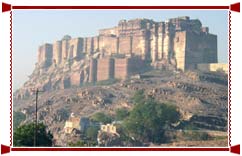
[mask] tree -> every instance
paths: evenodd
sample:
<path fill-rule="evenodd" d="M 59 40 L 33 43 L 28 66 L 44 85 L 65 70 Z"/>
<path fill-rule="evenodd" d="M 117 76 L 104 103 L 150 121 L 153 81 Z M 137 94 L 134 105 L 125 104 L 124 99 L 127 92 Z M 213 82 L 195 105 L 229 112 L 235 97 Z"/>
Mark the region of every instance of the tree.
<path fill-rule="evenodd" d="M 14 146 L 34 146 L 34 141 L 35 127 L 35 123 L 31 123 L 29 124 L 23 125 L 17 128 L 14 132 L 13 138 L 13 142 Z M 46 128 L 47 128 L 43 123 L 39 123 L 37 127 L 38 131 L 37 132 L 37 137 L 36 146 L 52 146 L 52 142 L 53 136 L 50 132 L 49 130 L 47 133 Z"/>
<path fill-rule="evenodd" d="M 19 126 L 21 122 L 25 120 L 26 118 L 25 114 L 24 114 L 21 112 L 15 112 L 14 110 L 13 115 L 13 128 L 14 130 Z"/>
<path fill-rule="evenodd" d="M 115 116 L 116 120 L 120 121 L 127 117 L 129 114 L 128 110 L 123 108 L 119 108 L 121 109 L 117 109 L 116 112 L 116 118 Z"/>
<path fill-rule="evenodd" d="M 97 139 L 98 132 L 99 128 L 96 126 L 92 126 L 88 128 L 86 132 L 87 137 L 94 141 L 98 140 Z"/>
<path fill-rule="evenodd" d="M 104 112 L 99 112 L 95 114 L 91 117 L 91 120 L 98 122 L 102 122 L 104 124 L 111 123 L 112 121 L 111 115 L 110 117 L 109 115 L 102 113 Z"/>
<path fill-rule="evenodd" d="M 164 133 L 166 128 L 167 127 L 176 122 L 179 120 L 180 116 L 179 112 L 177 111 L 175 106 L 169 104 L 161 103 L 160 103 L 156 101 L 152 98 L 146 98 L 142 100 L 138 100 L 139 102 L 134 107 L 131 111 L 129 117 L 127 118 L 126 119 L 124 123 L 126 130 L 129 134 L 129 136 L 133 138 L 142 142 L 149 142 L 160 143 L 165 141 Z"/>
<path fill-rule="evenodd" d="M 144 91 L 145 90 L 138 90 L 131 99 L 132 100 L 134 104 L 139 104 L 144 103 L 145 98 Z"/>

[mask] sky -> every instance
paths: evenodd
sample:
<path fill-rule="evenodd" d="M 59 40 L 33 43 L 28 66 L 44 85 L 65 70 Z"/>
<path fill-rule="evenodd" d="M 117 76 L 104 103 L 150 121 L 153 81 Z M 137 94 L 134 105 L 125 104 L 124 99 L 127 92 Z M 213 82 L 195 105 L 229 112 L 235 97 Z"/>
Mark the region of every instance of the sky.
<path fill-rule="evenodd" d="M 228 10 L 178 10 L 180 11 L 174 10 L 26 10 L 14 10 L 13 13 L 13 91 L 21 87 L 28 79 L 28 77 L 32 72 L 37 61 L 37 51 L 39 46 L 45 43 L 53 43 L 54 41 L 62 39 L 63 36 L 67 34 L 72 36 L 73 38 L 78 37 L 85 37 L 98 35 L 98 30 L 104 28 L 116 26 L 121 19 L 147 18 L 156 21 L 164 21 L 170 18 L 174 18 L 180 16 L 190 16 L 191 19 L 199 19 L 202 23 L 203 26 L 209 26 L 209 32 L 218 36 L 218 61 L 221 62 L 227 63 L 228 55 Z"/>

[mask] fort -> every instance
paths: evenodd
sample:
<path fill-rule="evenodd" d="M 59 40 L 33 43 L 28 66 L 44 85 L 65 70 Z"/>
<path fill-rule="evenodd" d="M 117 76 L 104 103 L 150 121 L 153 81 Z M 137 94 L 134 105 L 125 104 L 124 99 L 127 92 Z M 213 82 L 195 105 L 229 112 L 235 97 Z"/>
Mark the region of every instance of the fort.
<path fill-rule="evenodd" d="M 57 89 L 64 89 L 73 86 L 79 86 L 86 83 L 92 83 L 112 79 L 126 79 L 133 75 L 141 72 L 149 66 L 156 69 L 185 71 L 187 70 L 200 69 L 210 71 L 210 67 L 214 69 L 220 69 L 220 64 L 217 64 L 217 36 L 210 33 L 208 27 L 203 27 L 199 19 L 191 19 L 187 16 L 172 18 L 165 21 L 157 22 L 150 19 L 144 19 L 144 18 L 128 20 L 120 20 L 117 26 L 99 30 L 99 35 L 92 37 L 84 37 L 72 38 L 68 35 L 64 36 L 61 40 L 56 41 L 52 44 L 47 43 L 39 47 L 38 52 L 38 61 L 35 69 L 28 82 L 24 84 L 24 90 L 17 96 L 29 95 L 29 88 L 35 86 L 46 90 Z M 221 64 L 221 68 L 226 70 L 226 65 Z"/>
<path fill-rule="evenodd" d="M 91 55 L 99 52 L 104 57 L 111 56 L 117 54 L 125 56 L 138 56 L 143 60 L 151 60 L 153 66 L 162 66 L 170 64 L 180 70 L 194 69 L 198 63 L 217 63 L 217 36 L 209 33 L 208 27 L 202 27 L 201 22 L 197 19 L 191 19 L 188 17 L 179 17 L 177 18 L 172 18 L 165 22 L 158 22 L 148 19 L 121 20 L 118 24 L 118 26 L 112 28 L 99 30 L 99 35 L 94 37 L 78 38 L 72 39 L 70 36 L 66 35 L 63 39 L 52 44 L 45 44 L 40 47 L 38 53 L 38 64 L 47 67 L 51 65 L 51 63 L 59 64 L 67 60 L 74 59 L 78 60 L 81 59 L 82 54 L 86 54 Z"/>

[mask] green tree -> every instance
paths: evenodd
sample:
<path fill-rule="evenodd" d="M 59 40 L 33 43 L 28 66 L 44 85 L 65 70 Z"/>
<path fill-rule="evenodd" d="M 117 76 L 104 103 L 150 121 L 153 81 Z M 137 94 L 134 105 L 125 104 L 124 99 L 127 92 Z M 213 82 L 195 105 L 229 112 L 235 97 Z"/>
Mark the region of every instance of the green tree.
<path fill-rule="evenodd" d="M 97 112 L 99 113 L 95 113 L 91 118 L 91 120 L 98 122 L 102 122 L 104 124 L 111 123 L 112 121 L 112 117 L 102 112 Z"/>
<path fill-rule="evenodd" d="M 14 111 L 13 114 L 13 128 L 14 130 L 19 126 L 21 122 L 25 120 L 26 118 L 25 114 L 21 113 L 23 112 L 18 112 Z"/>
<path fill-rule="evenodd" d="M 23 125 L 18 127 L 14 132 L 13 139 L 13 145 L 16 146 L 34 146 L 34 141 L 35 127 L 35 123 L 31 123 L 29 124 Z M 37 127 L 38 131 L 37 132 L 37 137 L 36 146 L 52 146 L 52 142 L 53 136 L 50 132 L 50 131 L 47 132 L 46 128 L 47 128 L 43 123 L 39 123 Z"/>
<path fill-rule="evenodd" d="M 87 129 L 86 133 L 87 137 L 92 140 L 95 141 L 97 140 L 97 137 L 99 128 L 96 126 L 91 126 Z"/>
<path fill-rule="evenodd" d="M 140 103 L 136 103 L 136 104 L 130 113 L 129 117 L 127 118 L 126 119 L 124 123 L 126 130 L 129 134 L 129 136 L 134 138 L 142 142 L 149 142 L 160 143 L 165 141 L 165 137 L 164 134 L 166 127 L 168 127 L 173 123 L 177 122 L 180 118 L 180 115 L 175 106 L 168 104 L 160 103 L 156 101 L 152 98 L 147 98 L 145 99 L 140 101 Z"/>
<path fill-rule="evenodd" d="M 116 112 L 116 117 L 115 115 L 116 120 L 120 121 L 127 117 L 129 114 L 128 110 L 123 108 L 119 108 L 121 109 L 117 109 Z"/>
<path fill-rule="evenodd" d="M 144 90 L 138 90 L 131 99 L 132 100 L 134 104 L 140 104 L 145 102 L 145 99 Z"/>

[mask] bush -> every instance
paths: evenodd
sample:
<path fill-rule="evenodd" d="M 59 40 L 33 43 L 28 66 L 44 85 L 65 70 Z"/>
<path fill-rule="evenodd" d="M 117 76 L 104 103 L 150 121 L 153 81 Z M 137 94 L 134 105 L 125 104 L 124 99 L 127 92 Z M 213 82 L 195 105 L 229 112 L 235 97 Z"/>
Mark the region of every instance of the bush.
<path fill-rule="evenodd" d="M 102 113 L 104 112 L 99 112 L 95 114 L 91 117 L 91 120 L 98 122 L 100 122 L 104 124 L 111 123 L 112 121 L 111 115 L 110 117 L 109 115 Z"/>
<path fill-rule="evenodd" d="M 145 102 L 145 99 L 144 90 L 140 90 L 136 92 L 135 92 L 134 96 L 130 99 L 132 100 L 134 104 L 141 104 Z"/>
<path fill-rule="evenodd" d="M 117 109 L 116 112 L 116 117 L 115 117 L 117 121 L 120 121 L 127 117 L 129 114 L 128 110 L 123 108 L 119 109 Z"/>
<path fill-rule="evenodd" d="M 18 127 L 14 132 L 13 139 L 13 145 L 16 146 L 34 146 L 35 127 L 35 123 L 32 123 L 24 125 Z M 43 123 L 39 123 L 37 127 L 37 137 L 36 146 L 52 146 L 52 142 L 53 136 L 49 131 L 47 133 L 46 128 L 47 128 Z"/>

